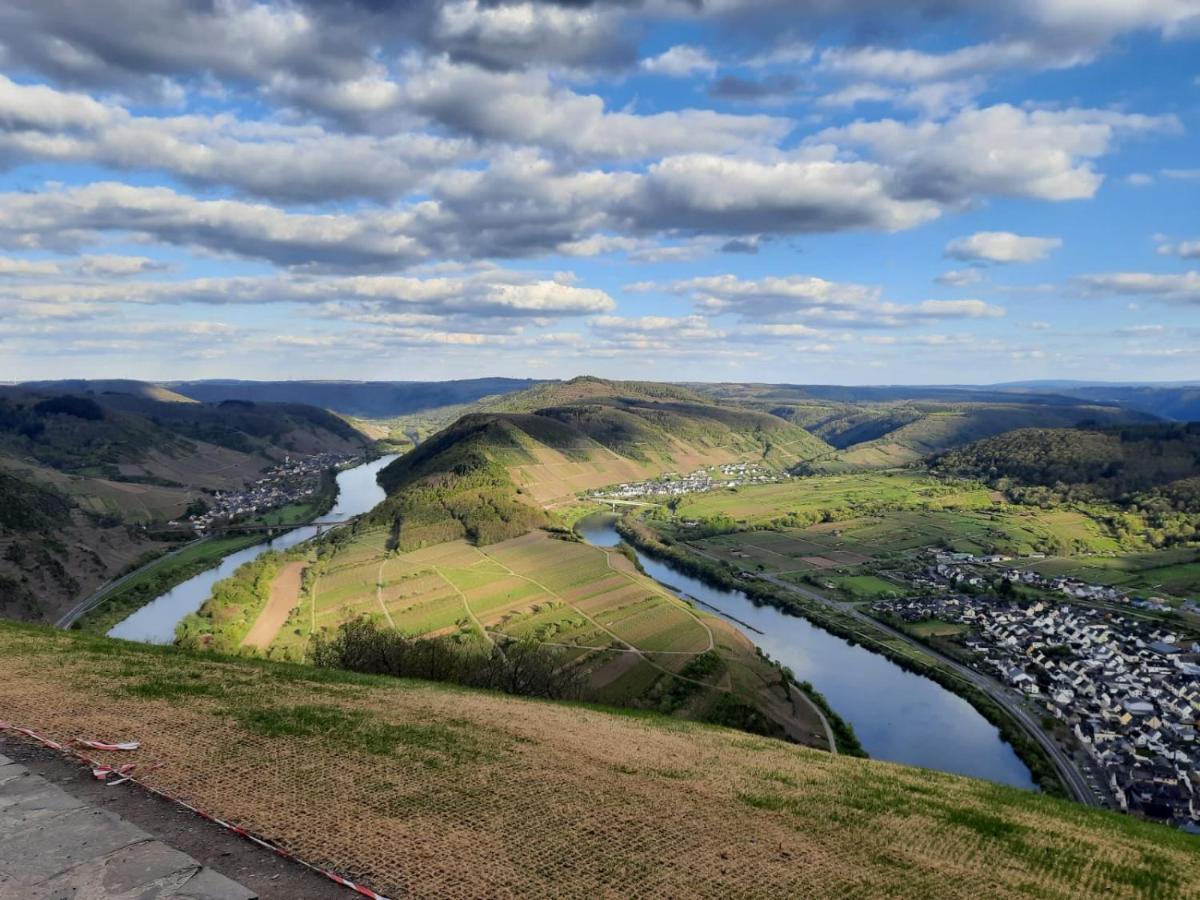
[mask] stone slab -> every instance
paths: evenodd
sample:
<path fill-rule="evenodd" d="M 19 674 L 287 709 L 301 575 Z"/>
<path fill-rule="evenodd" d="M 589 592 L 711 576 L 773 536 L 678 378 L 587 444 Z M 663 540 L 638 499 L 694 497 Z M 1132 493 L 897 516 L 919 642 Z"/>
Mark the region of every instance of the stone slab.
<path fill-rule="evenodd" d="M 5 759 L 0 765 L 0 900 L 238 900 L 254 900 L 256 894 L 111 813 L 89 806 L 44 779 Z"/>

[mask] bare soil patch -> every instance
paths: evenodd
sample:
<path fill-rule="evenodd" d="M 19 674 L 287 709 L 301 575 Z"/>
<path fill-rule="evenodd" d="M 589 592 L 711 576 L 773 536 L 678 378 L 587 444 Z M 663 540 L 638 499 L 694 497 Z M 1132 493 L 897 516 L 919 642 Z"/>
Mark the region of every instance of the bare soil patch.
<path fill-rule="evenodd" d="M 292 561 L 283 565 L 272 583 L 269 601 L 242 642 L 242 646 L 254 647 L 261 650 L 269 646 L 285 623 L 291 610 L 300 604 L 301 579 L 306 563 L 302 561 Z"/>

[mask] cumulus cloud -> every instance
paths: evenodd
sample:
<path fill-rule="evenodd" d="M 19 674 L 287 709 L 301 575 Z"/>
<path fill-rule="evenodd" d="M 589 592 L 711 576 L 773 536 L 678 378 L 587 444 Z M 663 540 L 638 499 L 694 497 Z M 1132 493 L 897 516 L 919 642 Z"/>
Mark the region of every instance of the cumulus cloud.
<path fill-rule="evenodd" d="M 0 284 L 0 303 L 11 309 L 58 309 L 66 311 L 80 305 L 91 311 L 109 305 L 253 305 L 289 303 L 310 305 L 325 315 L 384 324 L 414 326 L 461 318 L 500 320 L 525 319 L 548 321 L 558 318 L 609 313 L 616 307 L 612 298 L 603 291 L 571 284 L 568 278 L 550 278 L 502 269 L 490 269 L 476 274 L 453 277 L 419 278 L 399 276 L 256 276 L 190 279 L 171 281 L 110 281 L 53 283 L 31 282 Z"/>
<path fill-rule="evenodd" d="M 979 283 L 982 279 L 982 274 L 976 269 L 964 269 L 962 270 L 950 270 L 937 276 L 935 280 L 939 285 L 954 287 L 964 287 Z"/>
<path fill-rule="evenodd" d="M 957 204 L 977 195 L 1025 197 L 1055 201 L 1093 197 L 1103 179 L 1091 162 L 1107 153 L 1117 137 L 1179 130 L 1179 122 L 1172 116 L 1150 116 L 1091 109 L 1025 110 L 1006 103 L 988 107 L 964 109 L 945 121 L 902 122 L 892 119 L 872 122 L 862 121 L 822 132 L 815 140 L 864 147 L 875 160 L 889 167 L 897 195 Z"/>
<path fill-rule="evenodd" d="M 867 162 L 846 162 L 835 159 L 832 152 L 821 151 L 773 162 L 698 154 L 667 158 L 650 166 L 634 192 L 617 208 L 639 229 L 684 229 L 731 234 L 798 233 L 870 228 L 895 231 L 913 227 L 940 215 L 939 205 L 927 200 L 892 196 L 890 175 L 883 167 Z"/>
<path fill-rule="evenodd" d="M 1145 297 L 1178 304 L 1200 304 L 1200 272 L 1189 271 L 1181 274 L 1157 274 L 1138 272 L 1109 273 L 1081 276 L 1076 282 L 1085 294 L 1094 296 Z"/>
<path fill-rule="evenodd" d="M 874 81 L 917 82 L 941 81 L 971 77 L 1007 68 L 1037 69 L 1046 68 L 1067 68 L 1090 61 L 1094 54 L 1091 50 L 1065 51 L 1061 46 L 1045 45 L 1026 40 L 979 43 L 943 53 L 929 53 L 916 50 L 881 47 L 831 48 L 822 53 L 819 64 L 821 70 L 839 75 Z"/>
<path fill-rule="evenodd" d="M 1165 255 L 1173 255 L 1188 259 L 1200 259 L 1200 240 L 1193 241 L 1183 241 L 1175 243 L 1163 243 L 1158 248 L 1159 253 Z"/>
<path fill-rule="evenodd" d="M 410 133 L 379 137 L 330 133 L 318 126 L 286 125 L 240 120 L 230 115 L 210 116 L 194 115 L 163 117 L 135 116 L 117 104 L 100 102 L 84 94 L 59 91 L 44 85 L 21 85 L 0 74 L 0 164 L 26 161 L 83 162 L 127 170 L 159 170 L 199 185 L 228 185 L 246 193 L 283 202 L 305 202 L 364 197 L 384 201 L 403 195 L 434 169 L 468 158 L 471 148 L 467 141 Z"/>
<path fill-rule="evenodd" d="M 0 256 L 0 277 L 19 278 L 37 278 L 71 276 L 93 277 L 123 277 L 166 269 L 165 265 L 147 257 L 112 254 L 84 255 L 68 261 L 49 259 L 25 259 Z"/>
<path fill-rule="evenodd" d="M 705 48 L 691 45 L 676 45 L 656 56 L 643 59 L 640 64 L 642 69 L 650 73 L 679 78 L 685 77 L 702 72 L 713 72 L 717 67 L 717 63 L 709 55 Z"/>
<path fill-rule="evenodd" d="M 1021 236 L 1010 232 L 980 232 L 953 240 L 947 244 L 944 253 L 948 257 L 964 261 L 984 261 L 1000 263 L 1028 263 L 1044 259 L 1054 250 L 1062 246 L 1063 241 L 1059 238 Z"/>
<path fill-rule="evenodd" d="M 762 115 L 729 115 L 706 110 L 687 109 L 646 115 L 609 111 L 600 96 L 580 94 L 553 83 L 545 72 L 493 73 L 479 67 L 444 62 L 411 72 L 404 89 L 406 106 L 454 130 L 481 139 L 533 146 L 590 159 L 641 160 L 689 150 L 723 152 L 770 146 L 782 139 L 793 127 L 788 119 Z"/>
<path fill-rule="evenodd" d="M 744 320 L 789 325 L 863 327 L 897 327 L 926 321 L 998 318 L 1005 314 L 1004 309 L 978 300 L 926 300 L 913 304 L 900 304 L 885 300 L 881 289 L 875 286 L 831 281 L 813 276 L 769 277 L 751 281 L 731 274 L 681 280 L 665 284 L 647 283 L 628 285 L 625 290 L 631 292 L 664 291 L 691 298 L 698 309 L 711 315 L 732 314 Z"/>
<path fill-rule="evenodd" d="M 417 240 L 403 233 L 412 223 L 412 215 L 400 213 L 354 214 L 311 214 L 289 213 L 269 205 L 227 200 L 201 200 L 164 188 L 137 187 L 111 182 L 98 183 L 35 194 L 0 194 L 0 247 L 70 251 L 98 241 L 105 232 L 121 232 L 151 241 L 270 261 L 280 265 L 372 266 L 412 264 L 427 255 Z"/>

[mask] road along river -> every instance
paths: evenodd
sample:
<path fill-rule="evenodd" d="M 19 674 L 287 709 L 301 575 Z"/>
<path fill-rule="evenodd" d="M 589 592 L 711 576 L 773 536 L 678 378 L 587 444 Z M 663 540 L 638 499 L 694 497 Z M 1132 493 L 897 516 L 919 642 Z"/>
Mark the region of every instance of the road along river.
<path fill-rule="evenodd" d="M 238 567 L 269 550 L 285 550 L 313 537 L 319 532 L 317 526 L 301 526 L 274 538 L 231 554 L 223 559 L 219 565 L 177 585 L 112 628 L 107 634 L 112 637 L 151 643 L 173 643 L 176 625 L 187 615 L 196 611 L 209 598 L 214 584 L 232 575 Z M 323 523 L 347 520 L 370 510 L 385 498 L 385 493 L 375 480 L 379 472 L 398 456 L 387 455 L 339 473 L 337 477 L 338 495 L 333 509 L 319 518 Z"/>
<path fill-rule="evenodd" d="M 799 680 L 807 680 L 827 698 L 835 711 L 852 724 L 863 746 L 872 757 L 990 780 L 1028 789 L 1035 789 L 1029 770 L 991 724 L 965 700 L 928 679 L 900 668 L 889 660 L 770 606 L 756 606 L 744 593 L 713 587 L 637 550 L 644 571 L 670 590 L 699 601 L 754 630 L 746 635 L 774 659 L 789 667 Z M 575 527 L 585 540 L 597 546 L 615 546 L 620 540 L 612 514 L 598 514 L 584 519 Z"/>

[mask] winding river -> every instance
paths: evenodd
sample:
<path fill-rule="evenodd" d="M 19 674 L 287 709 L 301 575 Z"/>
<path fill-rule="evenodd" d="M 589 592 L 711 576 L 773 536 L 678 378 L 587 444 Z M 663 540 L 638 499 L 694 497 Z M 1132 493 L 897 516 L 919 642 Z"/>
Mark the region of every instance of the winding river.
<path fill-rule="evenodd" d="M 713 587 L 639 551 L 637 555 L 648 574 L 673 591 L 698 600 L 762 632 L 747 634 L 769 655 L 790 668 L 800 680 L 807 680 L 826 696 L 835 711 L 852 724 L 864 748 L 874 758 L 972 776 L 1031 790 L 1035 788 L 1030 772 L 996 728 L 963 699 L 930 680 L 900 668 L 887 659 L 770 606 L 757 606 L 743 593 Z M 596 546 L 613 546 L 620 542 L 611 513 L 588 517 L 575 526 L 584 539 Z"/>
<path fill-rule="evenodd" d="M 196 611 L 209 598 L 214 584 L 232 575 L 238 567 L 269 550 L 286 550 L 318 534 L 316 526 L 302 526 L 276 537 L 224 557 L 219 565 L 179 584 L 113 627 L 107 634 L 112 637 L 151 643 L 165 644 L 174 641 L 176 625 L 187 615 Z M 342 521 L 367 512 L 385 498 L 385 493 L 375 480 L 379 472 L 398 456 L 388 455 L 340 472 L 337 476 L 338 495 L 333 509 L 319 518 L 324 522 Z"/>

